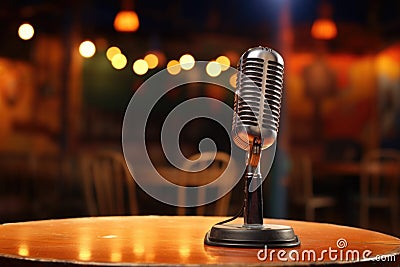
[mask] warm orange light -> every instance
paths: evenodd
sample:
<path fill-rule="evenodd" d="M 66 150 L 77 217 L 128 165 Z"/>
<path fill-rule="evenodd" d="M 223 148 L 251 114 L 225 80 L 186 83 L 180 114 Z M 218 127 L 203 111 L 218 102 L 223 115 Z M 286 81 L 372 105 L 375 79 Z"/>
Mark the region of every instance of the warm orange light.
<path fill-rule="evenodd" d="M 118 13 L 115 18 L 114 23 L 114 27 L 116 31 L 125 32 L 132 32 L 136 31 L 139 27 L 139 19 L 137 15 L 134 11 L 123 10 Z"/>
<path fill-rule="evenodd" d="M 145 62 L 146 61 L 148 65 L 149 70 L 150 69 L 155 69 L 153 68 L 157 67 L 157 66 L 159 62 L 159 60 L 157 56 L 157 55 L 150 53 L 148 54 L 144 57 Z"/>
<path fill-rule="evenodd" d="M 167 67 L 167 71 L 172 75 L 177 75 L 181 70 L 181 66 L 179 62 L 180 61 L 174 60 L 172 60 L 168 62 Z"/>
<path fill-rule="evenodd" d="M 165 66 L 167 62 L 166 61 L 166 57 L 164 53 L 162 51 L 158 50 L 151 50 L 146 54 L 153 54 L 157 57 L 158 61 L 158 62 L 157 66 L 160 67 Z M 144 59 L 146 60 L 146 56 Z"/>
<path fill-rule="evenodd" d="M 234 88 L 236 88 L 237 73 L 236 75 L 236 73 L 232 75 L 231 76 L 229 80 L 230 85 Z"/>
<path fill-rule="evenodd" d="M 228 57 L 226 56 L 219 56 L 216 60 L 220 65 L 221 63 L 221 70 L 223 71 L 227 70 L 230 66 L 230 61 Z"/>
<path fill-rule="evenodd" d="M 78 257 L 81 260 L 86 261 L 90 260 L 90 259 L 92 255 L 90 251 L 86 249 L 80 249 Z"/>
<path fill-rule="evenodd" d="M 379 74 L 379 76 L 384 76 L 391 79 L 392 80 L 396 80 L 400 73 L 400 67 L 398 63 L 395 59 L 384 54 L 381 54 L 376 57 L 376 67 L 377 71 Z"/>
<path fill-rule="evenodd" d="M 106 54 L 107 59 L 111 61 L 114 56 L 118 54 L 121 54 L 121 52 L 120 48 L 116 47 L 117 46 L 112 46 L 107 49 Z"/>
<path fill-rule="evenodd" d="M 317 19 L 313 24 L 311 30 L 311 34 L 313 38 L 318 39 L 325 40 L 329 40 L 335 38 L 337 34 L 337 29 L 335 23 L 330 19 Z"/>
<path fill-rule="evenodd" d="M 29 247 L 25 244 L 21 244 L 18 249 L 18 254 L 21 256 L 29 256 Z"/>
<path fill-rule="evenodd" d="M 122 256 L 120 252 L 116 251 L 117 252 L 112 252 L 111 255 L 111 261 L 114 262 L 120 262 L 122 258 Z"/>

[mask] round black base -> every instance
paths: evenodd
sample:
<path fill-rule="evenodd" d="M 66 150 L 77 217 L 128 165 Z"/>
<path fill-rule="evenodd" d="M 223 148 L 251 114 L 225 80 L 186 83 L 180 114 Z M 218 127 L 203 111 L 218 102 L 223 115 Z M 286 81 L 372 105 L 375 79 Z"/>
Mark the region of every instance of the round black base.
<path fill-rule="evenodd" d="M 222 224 L 218 225 L 214 225 L 205 237 L 204 243 L 208 245 L 215 246 L 240 247 L 266 247 L 264 246 L 273 247 L 292 247 L 300 245 L 300 241 L 290 226 L 269 224 L 265 224 L 260 227 L 249 227 L 244 225 L 234 224 Z"/>

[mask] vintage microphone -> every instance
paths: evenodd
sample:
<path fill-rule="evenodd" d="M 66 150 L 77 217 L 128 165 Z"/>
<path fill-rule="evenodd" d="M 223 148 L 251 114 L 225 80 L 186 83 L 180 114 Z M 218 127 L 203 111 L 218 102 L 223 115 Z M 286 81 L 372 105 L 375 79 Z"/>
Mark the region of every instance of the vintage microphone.
<path fill-rule="evenodd" d="M 217 246 L 244 247 L 290 247 L 299 245 L 300 241 L 290 226 L 267 224 L 263 223 L 262 177 L 260 170 L 260 163 L 261 151 L 271 146 L 276 140 L 279 125 L 280 107 L 282 93 L 284 64 L 283 58 L 275 51 L 269 48 L 258 47 L 247 50 L 241 57 L 238 66 L 237 87 L 234 105 L 234 113 L 232 127 L 232 137 L 236 145 L 247 152 L 248 156 L 246 169 L 242 178 L 245 182 L 243 211 L 244 225 L 227 223 L 238 217 L 236 216 L 231 219 L 214 225 L 205 237 L 205 244 Z"/>

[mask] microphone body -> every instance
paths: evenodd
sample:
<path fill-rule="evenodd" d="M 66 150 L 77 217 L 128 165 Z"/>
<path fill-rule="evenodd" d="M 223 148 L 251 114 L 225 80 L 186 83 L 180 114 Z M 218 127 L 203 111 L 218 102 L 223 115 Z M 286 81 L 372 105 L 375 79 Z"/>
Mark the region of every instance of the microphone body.
<path fill-rule="evenodd" d="M 238 66 L 237 85 L 234 104 L 234 111 L 232 127 L 232 138 L 236 145 L 247 152 L 247 166 L 242 178 L 245 182 L 244 195 L 244 206 L 243 210 L 244 224 L 227 224 L 238 216 L 214 225 L 205 237 L 204 244 L 215 246 L 242 247 L 294 247 L 301 243 L 290 226 L 269 224 L 263 224 L 263 217 L 262 176 L 260 170 L 260 160 L 262 150 L 268 148 L 275 142 L 278 133 L 283 81 L 284 63 L 282 57 L 275 51 L 269 48 L 258 47 L 247 50 L 241 57 Z"/>
<path fill-rule="evenodd" d="M 245 182 L 244 224 L 250 227 L 259 227 L 263 225 L 262 177 L 260 171 L 259 161 L 261 154 L 261 150 L 269 147 L 275 142 L 279 126 L 279 122 L 283 81 L 284 62 L 282 57 L 275 51 L 269 48 L 257 47 L 248 50 L 241 57 L 238 66 L 237 86 L 234 105 L 234 113 L 232 127 L 232 137 L 236 145 L 248 152 L 248 164 L 243 178 Z"/>

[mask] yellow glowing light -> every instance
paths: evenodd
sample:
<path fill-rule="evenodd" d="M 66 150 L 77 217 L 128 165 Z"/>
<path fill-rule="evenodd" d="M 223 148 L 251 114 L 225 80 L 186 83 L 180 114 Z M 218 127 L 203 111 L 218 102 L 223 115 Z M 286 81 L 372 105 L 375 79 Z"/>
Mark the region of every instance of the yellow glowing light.
<path fill-rule="evenodd" d="M 181 56 L 179 62 L 181 66 L 181 68 L 185 70 L 189 70 L 193 68 L 195 64 L 195 60 L 193 56 L 189 54 L 186 54 Z"/>
<path fill-rule="evenodd" d="M 135 11 L 124 10 L 119 12 L 118 13 L 115 18 L 114 23 L 114 27 L 116 31 L 125 32 L 132 32 L 136 31 L 139 27 L 139 19 Z"/>
<path fill-rule="evenodd" d="M 222 71 L 221 64 L 217 63 L 219 62 L 212 61 L 207 64 L 206 69 L 207 74 L 212 77 L 217 77 L 221 72 Z"/>
<path fill-rule="evenodd" d="M 114 68 L 119 70 L 124 68 L 125 67 L 127 63 L 127 59 L 125 55 L 121 54 L 117 54 L 112 58 L 111 63 Z"/>
<path fill-rule="evenodd" d="M 122 256 L 120 252 L 112 252 L 111 255 L 111 261 L 114 262 L 120 262 L 122 258 Z"/>
<path fill-rule="evenodd" d="M 236 73 L 232 75 L 229 80 L 230 85 L 234 88 L 236 88 L 237 73 L 236 75 Z"/>
<path fill-rule="evenodd" d="M 179 249 L 179 253 L 181 257 L 181 258 L 185 259 L 189 257 L 190 256 L 190 252 L 191 252 L 189 247 L 183 246 L 182 245 Z"/>
<path fill-rule="evenodd" d="M 18 254 L 21 256 L 28 256 L 29 254 L 29 249 L 27 245 L 26 244 L 22 244 L 18 249 Z"/>
<path fill-rule="evenodd" d="M 181 71 L 181 67 L 180 63 L 176 60 L 172 60 L 168 62 L 167 67 L 167 71 L 172 75 L 176 75 Z"/>
<path fill-rule="evenodd" d="M 79 47 L 79 51 L 81 55 L 82 56 L 86 58 L 90 58 L 91 57 L 95 54 L 96 50 L 96 48 L 93 42 L 89 41 L 85 41 L 81 43 Z"/>
<path fill-rule="evenodd" d="M 109 47 L 106 52 L 107 59 L 111 61 L 114 56 L 118 54 L 121 54 L 121 50 L 117 47 L 115 46 L 111 46 L 113 47 Z"/>
<path fill-rule="evenodd" d="M 230 61 L 228 57 L 224 56 L 220 56 L 216 59 L 216 63 L 217 61 L 221 66 L 221 70 L 223 71 L 227 70 L 230 66 Z"/>
<path fill-rule="evenodd" d="M 133 65 L 133 70 L 136 74 L 141 75 L 143 75 L 148 71 L 149 67 L 148 63 L 144 60 L 143 59 L 139 59 L 135 61 Z"/>
<path fill-rule="evenodd" d="M 24 40 L 28 40 L 32 38 L 34 34 L 34 30 L 33 26 L 28 23 L 21 24 L 18 30 L 18 34 L 20 38 Z"/>
<path fill-rule="evenodd" d="M 133 250 L 133 254 L 134 253 L 136 257 L 142 257 L 144 255 L 145 249 L 143 245 L 137 244 L 136 244 Z"/>
<path fill-rule="evenodd" d="M 149 69 L 153 69 L 158 66 L 159 61 L 157 55 L 150 53 L 151 54 L 147 54 L 144 58 L 145 61 L 147 62 L 148 66 Z"/>
<path fill-rule="evenodd" d="M 396 80 L 400 73 L 400 67 L 395 59 L 386 55 L 379 55 L 376 59 L 376 64 L 377 70 L 380 76 L 384 76 L 389 78 L 392 80 Z"/>
<path fill-rule="evenodd" d="M 87 261 L 91 259 L 91 252 L 87 249 L 80 249 L 78 257 L 80 260 Z"/>

